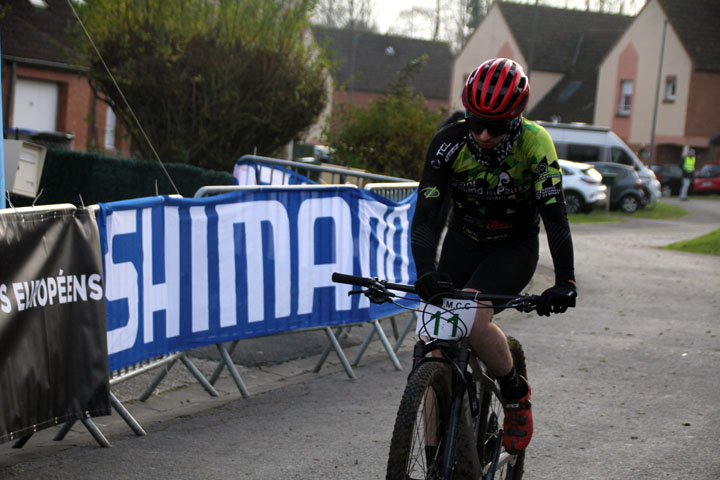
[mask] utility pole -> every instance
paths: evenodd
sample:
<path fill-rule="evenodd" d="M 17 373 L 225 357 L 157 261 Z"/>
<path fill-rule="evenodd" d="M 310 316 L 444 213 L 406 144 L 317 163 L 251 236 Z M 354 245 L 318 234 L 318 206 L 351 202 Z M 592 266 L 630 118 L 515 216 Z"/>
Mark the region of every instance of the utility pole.
<path fill-rule="evenodd" d="M 652 166 L 655 162 L 655 138 L 659 104 L 659 100 L 661 84 L 664 55 L 666 37 L 667 27 L 670 19 L 665 19 L 664 24 L 661 49 L 660 54 L 658 73 L 654 103 L 654 111 L 651 134 L 651 139 L 649 163 Z"/>
<path fill-rule="evenodd" d="M 533 15 L 531 31 L 531 42 L 529 55 L 528 62 L 528 70 L 527 74 L 529 80 L 533 70 L 534 65 L 534 54 L 536 39 L 536 35 L 538 15 L 538 0 L 535 0 L 535 3 L 533 11 Z"/>

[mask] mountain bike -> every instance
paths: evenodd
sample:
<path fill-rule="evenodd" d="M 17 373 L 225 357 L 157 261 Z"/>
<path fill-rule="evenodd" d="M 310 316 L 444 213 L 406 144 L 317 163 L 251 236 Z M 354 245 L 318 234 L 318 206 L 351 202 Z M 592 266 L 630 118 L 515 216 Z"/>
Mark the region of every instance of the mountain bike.
<path fill-rule="evenodd" d="M 420 335 L 413 352 L 413 364 L 398 410 L 391 442 L 386 476 L 388 480 L 428 479 L 437 480 L 494 479 L 521 480 L 524 467 L 525 452 L 507 452 L 503 447 L 503 399 L 496 381 L 488 369 L 471 351 L 466 339 L 476 308 L 515 309 L 525 312 L 533 311 L 540 296 L 528 295 L 497 295 L 457 290 L 447 284 L 442 306 L 436 306 L 395 292 L 416 294 L 414 286 L 392 283 L 375 278 L 333 273 L 332 281 L 362 287 L 349 294 L 364 294 L 373 303 L 390 302 L 417 313 L 418 321 L 416 332 Z M 527 379 L 526 361 L 521 344 L 512 337 L 506 337 L 518 373 Z M 486 302 L 496 302 L 492 307 Z"/>

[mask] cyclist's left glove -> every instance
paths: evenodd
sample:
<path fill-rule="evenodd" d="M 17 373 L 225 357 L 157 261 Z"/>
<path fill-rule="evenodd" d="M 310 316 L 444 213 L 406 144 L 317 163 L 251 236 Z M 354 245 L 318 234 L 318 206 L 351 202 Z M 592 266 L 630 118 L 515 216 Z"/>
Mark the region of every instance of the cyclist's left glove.
<path fill-rule="evenodd" d="M 572 283 L 568 281 L 561 281 L 554 286 L 544 291 L 539 300 L 536 309 L 538 315 L 544 316 L 548 316 L 552 313 L 563 313 L 570 307 L 575 307 L 577 294 L 576 286 Z"/>
<path fill-rule="evenodd" d="M 438 305 L 442 305 L 442 293 L 452 289 L 452 278 L 447 273 L 437 272 L 429 272 L 422 275 L 414 284 L 418 295 L 425 301 Z"/>

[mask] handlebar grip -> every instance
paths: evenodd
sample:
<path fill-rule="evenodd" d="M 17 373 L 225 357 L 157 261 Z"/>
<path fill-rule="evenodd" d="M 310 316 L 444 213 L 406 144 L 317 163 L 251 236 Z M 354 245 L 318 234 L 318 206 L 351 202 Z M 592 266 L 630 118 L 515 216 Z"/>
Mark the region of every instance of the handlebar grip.
<path fill-rule="evenodd" d="M 332 275 L 332 281 L 338 283 L 348 284 L 353 285 L 367 287 L 371 285 L 370 279 L 362 277 L 334 272 Z"/>

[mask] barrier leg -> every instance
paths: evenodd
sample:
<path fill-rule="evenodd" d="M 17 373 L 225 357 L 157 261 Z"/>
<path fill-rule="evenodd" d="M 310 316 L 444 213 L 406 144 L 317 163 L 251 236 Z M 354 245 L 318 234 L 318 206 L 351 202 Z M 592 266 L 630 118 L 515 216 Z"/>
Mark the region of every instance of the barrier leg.
<path fill-rule="evenodd" d="M 222 370 L 227 363 L 223 358 L 218 364 L 215 369 L 209 381 L 213 386 L 219 377 Z M 218 348 L 220 348 L 220 346 L 227 351 L 231 356 L 239 342 L 239 340 L 234 340 L 231 344 L 230 349 L 225 349 L 224 345 L 220 344 L 217 344 Z"/>
<path fill-rule="evenodd" d="M 349 378 L 353 379 L 357 378 L 348 361 L 338 341 L 330 327 L 326 327 L 325 330 L 326 334 L 339 358 Z"/>
<path fill-rule="evenodd" d="M 165 377 L 169 371 L 176 362 L 177 357 L 170 362 L 162 367 L 158 373 L 142 393 L 139 398 L 140 401 L 146 401 L 155 390 L 160 383 Z"/>
<path fill-rule="evenodd" d="M 398 336 L 399 338 L 399 333 L 395 316 L 391 316 L 393 317 L 390 317 L 391 324 L 394 338 L 397 340 Z"/>
<path fill-rule="evenodd" d="M 137 436 L 145 436 L 146 432 L 134 418 L 130 413 L 111 391 L 110 393 L 110 398 L 111 404 L 121 417 Z"/>
<path fill-rule="evenodd" d="M 330 352 L 333 347 L 332 340 L 326 346 L 321 355 L 314 369 L 314 372 L 317 373 L 320 371 Z M 339 335 L 342 334 L 343 330 L 341 327 L 335 329 L 335 335 Z"/>
<path fill-rule="evenodd" d="M 387 353 L 394 365 L 397 370 L 402 370 L 402 367 L 399 361 L 382 328 L 378 319 L 372 322 L 377 333 L 386 350 Z"/>
<path fill-rule="evenodd" d="M 241 393 L 244 398 L 250 397 L 248 391 L 241 377 L 238 372 L 232 359 L 226 348 L 221 344 L 216 344 L 217 347 L 223 359 L 224 364 L 226 365 L 238 389 Z M 213 384 L 212 380 L 210 383 Z"/>
<path fill-rule="evenodd" d="M 353 366 L 357 366 L 359 363 L 361 358 L 364 354 L 370 342 L 375 334 L 375 329 L 371 328 L 360 347 L 352 364 Z"/>
<path fill-rule="evenodd" d="M 89 416 L 85 416 L 80 420 L 85 426 L 101 447 L 108 448 L 112 446 L 110 443 L 98 428 Z"/>
<path fill-rule="evenodd" d="M 210 395 L 214 397 L 218 397 L 219 395 L 212 385 L 208 381 L 195 365 L 189 358 L 187 354 L 183 353 L 180 358 L 183 363 L 198 381 Z"/>
<path fill-rule="evenodd" d="M 17 449 L 18 449 L 22 448 L 33 435 L 32 433 L 31 433 L 19 438 L 12 446 L 12 448 Z"/>
<path fill-rule="evenodd" d="M 55 441 L 59 441 L 63 440 L 74 424 L 76 420 L 72 419 L 65 422 L 56 434 L 54 438 L 52 439 Z"/>

